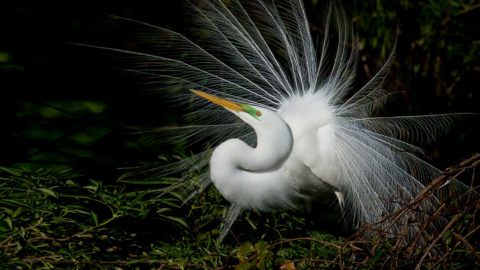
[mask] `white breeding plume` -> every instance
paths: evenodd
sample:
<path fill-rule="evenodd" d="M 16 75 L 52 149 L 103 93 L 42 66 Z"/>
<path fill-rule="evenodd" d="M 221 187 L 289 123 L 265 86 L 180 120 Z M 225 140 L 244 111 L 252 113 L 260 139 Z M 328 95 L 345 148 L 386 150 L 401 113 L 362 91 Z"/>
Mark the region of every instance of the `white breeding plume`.
<path fill-rule="evenodd" d="M 300 207 L 328 191 L 335 194 L 346 216 L 356 225 L 375 222 L 381 217 L 396 210 L 419 194 L 426 184 L 441 173 L 438 169 L 416 156 L 422 150 L 412 144 L 430 141 L 445 131 L 457 115 L 374 117 L 374 112 L 383 105 L 388 93 L 381 87 L 392 61 L 391 55 L 378 72 L 361 89 L 352 89 L 357 52 L 341 10 L 333 5 L 325 13 L 325 27 L 316 49 L 301 0 L 275 1 L 206 0 L 191 6 L 190 17 L 195 18 L 200 41 L 195 43 L 185 36 L 173 31 L 129 19 L 124 19 L 145 28 L 146 47 L 140 52 L 117 50 L 134 56 L 137 64 L 131 69 L 149 76 L 156 83 L 170 89 L 184 89 L 182 94 L 171 92 L 176 102 L 193 104 L 189 120 L 198 124 L 176 128 L 164 128 L 163 132 L 171 133 L 175 139 L 191 143 L 207 139 L 209 144 L 216 147 L 213 152 L 207 150 L 161 170 L 167 173 L 181 169 L 186 181 L 201 175 L 203 180 L 195 194 L 202 191 L 211 182 L 231 205 L 221 237 L 223 237 L 243 209 L 255 209 L 266 211 L 276 208 Z M 427 212 L 437 205 L 440 198 L 439 194 L 421 203 L 422 211 Z M 462 187 L 455 179 L 443 187 L 443 192 Z M 389 229 L 396 231 L 399 225 Z"/>

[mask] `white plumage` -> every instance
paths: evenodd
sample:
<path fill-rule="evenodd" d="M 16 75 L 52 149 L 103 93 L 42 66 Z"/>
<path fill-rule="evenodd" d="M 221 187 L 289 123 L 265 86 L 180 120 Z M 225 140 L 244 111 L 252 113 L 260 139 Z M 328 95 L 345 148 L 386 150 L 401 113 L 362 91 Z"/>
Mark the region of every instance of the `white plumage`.
<path fill-rule="evenodd" d="M 357 52 L 348 33 L 343 13 L 334 6 L 328 7 L 323 34 L 317 50 L 309 31 L 309 26 L 301 0 L 277 1 L 233 1 L 205 0 L 192 7 L 190 17 L 195 18 L 201 39 L 197 44 L 179 33 L 140 22 L 135 22 L 148 29 L 147 44 L 143 52 L 121 51 L 134 55 L 139 64 L 133 69 L 146 75 L 170 89 L 195 89 L 195 93 L 211 101 L 195 97 L 189 120 L 198 124 L 177 128 L 167 128 L 162 131 L 172 134 L 176 140 L 191 143 L 207 138 L 215 148 L 211 157 L 208 150 L 169 167 L 166 173 L 181 170 L 186 181 L 200 174 L 203 178 L 198 191 L 202 191 L 211 181 L 224 197 L 232 204 L 222 234 L 222 238 L 242 209 L 269 210 L 275 208 L 301 207 L 308 200 L 326 192 L 334 192 L 346 213 L 355 224 L 371 223 L 399 208 L 417 195 L 427 182 L 442 172 L 416 156 L 422 150 L 410 143 L 430 141 L 447 129 L 455 115 L 373 117 L 375 111 L 382 106 L 387 95 L 381 86 L 392 60 L 391 56 L 377 73 L 361 89 L 352 89 Z M 427 212 L 438 203 L 438 197 L 433 197 L 421 203 L 422 211 Z M 193 102 L 185 95 L 176 93 L 178 105 Z M 443 189 L 454 189 L 461 185 L 453 182 Z M 388 229 L 395 231 L 400 225 Z"/>

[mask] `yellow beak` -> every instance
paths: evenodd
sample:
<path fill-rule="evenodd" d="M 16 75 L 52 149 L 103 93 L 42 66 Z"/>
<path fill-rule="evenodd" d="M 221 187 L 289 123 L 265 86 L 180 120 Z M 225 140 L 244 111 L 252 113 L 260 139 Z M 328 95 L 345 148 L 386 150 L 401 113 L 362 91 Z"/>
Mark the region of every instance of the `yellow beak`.
<path fill-rule="evenodd" d="M 211 102 L 221 106 L 227 109 L 232 110 L 236 112 L 244 111 L 245 110 L 242 106 L 237 103 L 221 98 L 211 95 L 199 90 L 191 90 L 193 93 Z"/>

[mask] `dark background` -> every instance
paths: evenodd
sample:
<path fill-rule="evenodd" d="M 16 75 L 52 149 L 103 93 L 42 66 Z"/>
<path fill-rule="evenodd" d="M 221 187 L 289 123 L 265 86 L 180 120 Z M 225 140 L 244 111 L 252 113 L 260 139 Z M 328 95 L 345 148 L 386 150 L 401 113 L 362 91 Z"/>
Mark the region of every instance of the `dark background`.
<path fill-rule="evenodd" d="M 143 161 L 155 161 L 159 155 L 168 156 L 185 150 L 174 146 L 157 146 L 141 138 L 135 131 L 181 122 L 180 112 L 166 107 L 160 94 L 143 90 L 142 79 L 123 71 L 126 67 L 119 64 L 117 54 L 102 50 L 82 47 L 71 42 L 127 48 L 135 43 L 124 26 L 115 22 L 109 15 L 118 15 L 189 33 L 189 17 L 185 14 L 184 1 L 88 1 L 10 1 L 3 3 L 0 9 L 0 119 L 2 127 L 0 134 L 0 165 L 34 168 L 51 167 L 59 168 L 72 167 L 88 176 L 113 179 L 122 173 L 118 168 L 133 165 Z M 366 82 L 388 56 L 397 39 L 396 60 L 385 86 L 390 91 L 398 91 L 384 114 L 417 114 L 463 112 L 479 112 L 480 59 L 480 8 L 471 1 L 377 1 L 367 2 L 350 0 L 343 4 L 359 39 L 360 53 L 358 86 Z M 471 119 L 458 123 L 447 136 L 427 148 L 427 158 L 442 169 L 480 151 L 478 140 L 480 120 Z M 313 34 L 318 34 L 322 11 L 322 1 L 305 0 Z"/>

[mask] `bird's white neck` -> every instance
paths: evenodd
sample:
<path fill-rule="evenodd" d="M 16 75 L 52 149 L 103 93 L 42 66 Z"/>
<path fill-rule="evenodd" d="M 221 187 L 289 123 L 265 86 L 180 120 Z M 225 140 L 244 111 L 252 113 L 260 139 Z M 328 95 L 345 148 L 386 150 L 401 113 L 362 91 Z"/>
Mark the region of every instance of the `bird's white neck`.
<path fill-rule="evenodd" d="M 255 148 L 252 148 L 245 144 L 243 145 L 250 149 L 245 149 L 241 155 L 236 155 L 234 161 L 239 169 L 252 172 L 261 172 L 278 170 L 288 157 L 292 149 L 293 143 L 293 139 L 291 131 L 288 125 L 278 116 L 278 123 L 270 123 L 272 126 L 258 126 L 254 127 L 257 138 L 257 143 Z"/>
<path fill-rule="evenodd" d="M 281 194 L 292 193 L 291 183 L 282 180 L 278 172 L 289 156 L 292 149 L 293 139 L 291 131 L 289 127 L 283 119 L 275 113 L 270 112 L 257 124 L 252 124 L 257 136 L 257 144 L 254 149 L 239 139 L 230 139 L 219 145 L 213 152 L 210 163 L 212 180 L 216 187 L 225 198 L 232 202 L 248 208 L 267 209 L 274 206 L 272 203 L 283 205 L 288 204 L 291 198 L 275 198 Z M 236 199 L 241 197 L 241 201 Z M 278 173 L 278 177 L 274 176 Z"/>

